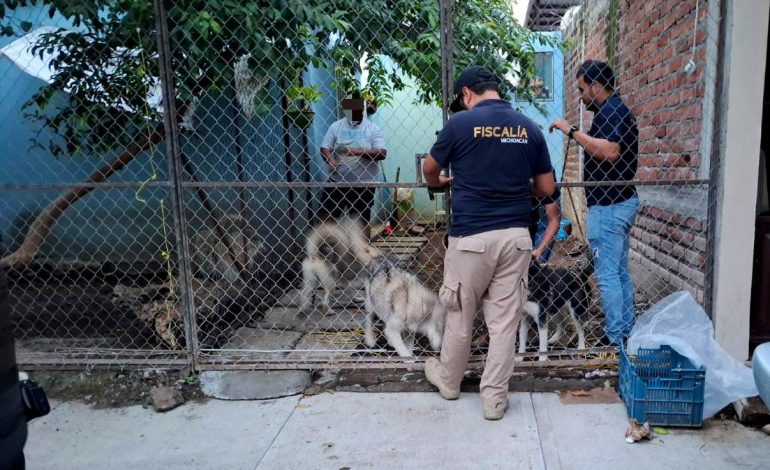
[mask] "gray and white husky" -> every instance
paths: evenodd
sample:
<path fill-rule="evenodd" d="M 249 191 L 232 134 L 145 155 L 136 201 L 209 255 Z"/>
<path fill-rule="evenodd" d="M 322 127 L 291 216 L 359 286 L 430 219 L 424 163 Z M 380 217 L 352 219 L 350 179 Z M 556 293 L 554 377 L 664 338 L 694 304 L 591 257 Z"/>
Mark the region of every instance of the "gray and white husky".
<path fill-rule="evenodd" d="M 268 251 L 255 230 L 246 219 L 236 214 L 227 214 L 218 221 L 221 230 L 205 229 L 194 234 L 191 240 L 191 251 L 192 271 L 195 276 L 223 281 L 230 284 L 250 279 L 257 275 L 263 270 Z M 238 259 L 238 264 L 231 258 L 234 254 Z M 224 234 L 228 240 L 222 240 L 220 233 Z"/>
<path fill-rule="evenodd" d="M 348 285 L 353 281 L 363 277 L 365 267 L 374 259 L 382 256 L 380 250 L 368 244 L 361 225 L 353 219 L 345 217 L 337 221 L 326 221 L 313 228 L 308 235 L 305 246 L 305 257 L 302 262 L 303 276 L 303 286 L 299 296 L 300 310 L 307 313 L 313 309 L 316 288 L 320 285 L 324 290 L 322 305 L 324 314 L 331 314 L 331 294 L 338 284 Z"/>
<path fill-rule="evenodd" d="M 445 323 L 446 309 L 441 303 L 437 294 L 426 288 L 415 275 L 411 274 L 395 259 L 388 255 L 371 260 L 367 267 L 367 277 L 365 283 L 365 344 L 370 347 L 374 346 L 373 322 L 375 314 L 385 323 L 384 334 L 390 344 L 401 357 L 412 357 L 416 333 L 427 335 L 433 349 L 437 351 L 441 348 Z M 402 334 L 406 332 L 406 342 Z"/>

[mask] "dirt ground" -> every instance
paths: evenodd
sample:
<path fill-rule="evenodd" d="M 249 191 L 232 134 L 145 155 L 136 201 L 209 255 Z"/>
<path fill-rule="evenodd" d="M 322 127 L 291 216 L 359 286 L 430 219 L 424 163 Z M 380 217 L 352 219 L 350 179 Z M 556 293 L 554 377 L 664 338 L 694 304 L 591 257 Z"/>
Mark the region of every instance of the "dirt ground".
<path fill-rule="evenodd" d="M 65 401 L 79 400 L 98 408 L 112 408 L 139 405 L 150 407 L 150 390 L 157 386 L 171 386 L 180 390 L 186 401 L 199 401 L 207 399 L 201 391 L 196 376 L 185 372 L 158 370 L 118 371 L 75 372 L 69 371 L 38 371 L 30 373 L 30 377 L 42 386 L 49 398 Z"/>
<path fill-rule="evenodd" d="M 9 273 L 11 317 L 21 346 L 28 345 L 38 352 L 50 352 L 57 348 L 92 348 L 157 350 L 162 349 L 184 349 L 184 337 L 178 289 L 176 294 L 170 295 L 169 283 L 162 272 L 118 272 L 109 264 L 63 263 L 58 265 L 32 266 L 24 270 Z M 234 330 L 264 313 L 281 293 L 273 281 L 264 283 L 273 287 L 274 292 L 261 287 L 254 289 L 222 289 L 213 282 L 193 279 L 193 288 L 201 342 L 204 346 L 215 347 L 226 341 Z M 161 329 L 146 307 L 160 307 L 164 302 L 168 304 L 169 323 Z"/>

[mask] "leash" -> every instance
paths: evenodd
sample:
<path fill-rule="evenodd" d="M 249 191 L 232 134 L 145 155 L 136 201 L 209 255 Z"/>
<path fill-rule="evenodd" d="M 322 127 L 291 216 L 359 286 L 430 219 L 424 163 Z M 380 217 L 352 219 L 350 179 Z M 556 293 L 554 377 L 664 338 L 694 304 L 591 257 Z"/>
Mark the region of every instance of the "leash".
<path fill-rule="evenodd" d="M 585 236 L 579 214 L 577 212 L 575 204 L 575 200 L 573 196 L 571 187 L 567 187 L 567 193 L 573 206 L 573 209 L 575 213 L 575 221 L 577 226 L 580 233 Z M 568 140 L 564 155 L 561 175 L 559 183 L 563 183 L 565 173 L 568 159 L 569 152 L 573 138 L 568 136 Z"/>

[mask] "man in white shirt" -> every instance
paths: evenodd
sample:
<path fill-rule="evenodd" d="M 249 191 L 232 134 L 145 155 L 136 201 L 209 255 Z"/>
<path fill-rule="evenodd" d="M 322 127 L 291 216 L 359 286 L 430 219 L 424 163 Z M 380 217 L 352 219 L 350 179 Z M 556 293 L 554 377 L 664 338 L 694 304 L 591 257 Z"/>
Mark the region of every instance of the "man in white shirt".
<path fill-rule="evenodd" d="M 356 96 L 349 95 L 341 102 L 345 117 L 335 122 L 329 127 L 321 146 L 321 153 L 329 168 L 329 182 L 341 183 L 339 187 L 324 188 L 322 199 L 323 213 L 333 218 L 338 218 L 344 214 L 360 218 L 366 228 L 365 233 L 368 238 L 370 230 L 368 226 L 376 188 L 370 187 L 348 187 L 344 183 L 377 183 L 381 179 L 379 161 L 385 159 L 387 154 L 385 139 L 380 127 L 366 118 L 366 102 Z"/>

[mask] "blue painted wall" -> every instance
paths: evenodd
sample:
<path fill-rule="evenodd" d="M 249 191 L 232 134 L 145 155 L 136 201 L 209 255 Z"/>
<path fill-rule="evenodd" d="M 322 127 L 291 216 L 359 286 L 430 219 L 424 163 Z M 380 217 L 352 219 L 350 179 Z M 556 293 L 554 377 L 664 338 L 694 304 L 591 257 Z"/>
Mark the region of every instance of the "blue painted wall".
<path fill-rule="evenodd" d="M 158 259 L 166 236 L 173 242 L 168 194 L 166 189 L 123 190 L 94 190 L 70 208 L 59 220 L 40 253 L 47 257 L 123 261 Z M 244 170 L 244 179 L 248 181 L 283 181 L 287 179 L 286 157 L 279 104 L 269 114 L 256 116 L 249 120 L 238 111 L 229 94 L 204 97 L 196 111 L 194 131 L 182 136 L 182 150 L 194 168 L 196 177 L 203 181 L 236 181 L 235 138 L 239 139 Z M 25 118 L 22 106 L 44 83 L 24 73 L 5 57 L 0 57 L 0 112 L 4 117 L 0 132 L 0 184 L 40 184 L 80 182 L 111 156 L 65 157 L 57 159 L 44 149 L 30 145 L 33 140 L 44 142 L 53 137 L 41 124 Z M 371 119 L 382 127 L 388 144 L 388 157 L 383 163 L 385 181 L 393 182 L 400 167 L 400 182 L 417 182 L 415 154 L 428 152 L 442 126 L 439 107 L 418 104 L 415 86 L 407 79 L 408 88 L 395 94 L 392 104 L 381 107 Z M 284 189 L 246 190 L 247 212 L 264 240 L 279 251 L 286 251 L 308 228 L 309 202 L 317 206 L 320 190 L 293 191 L 293 206 L 289 204 L 290 191 Z M 311 69 L 304 77 L 306 84 L 319 86 L 325 98 L 312 106 L 317 115 L 307 134 L 307 146 L 303 149 L 301 133 L 295 128 L 290 132 L 291 178 L 297 180 L 325 181 L 327 176 L 319 149 L 328 126 L 338 118 L 338 101 L 329 69 Z M 40 191 L 0 191 L 0 252 L 7 252 L 15 248 L 24 236 L 28 224 L 40 210 L 61 194 L 62 190 Z M 133 182 L 147 181 L 154 172 L 161 181 L 167 179 L 165 145 L 160 145 L 156 151 L 142 154 L 108 181 Z M 545 128 L 550 121 L 563 114 L 563 57 L 560 51 L 545 47 L 539 50 L 554 53 L 554 94 L 552 101 L 544 103 L 548 111 L 546 117 L 520 102 L 522 109 Z M 184 192 L 191 234 L 208 224 L 199 196 L 193 189 Z M 236 189 L 210 190 L 205 191 L 221 214 L 239 212 L 239 193 Z M 44 25 L 68 26 L 66 20 L 59 17 L 49 18 L 44 8 L 28 8 L 15 11 L 19 21 L 29 21 L 36 27 Z M 423 189 L 415 192 L 418 211 L 423 217 L 430 218 L 436 206 Z M 555 169 L 561 170 L 562 139 L 552 134 L 548 138 Z M 380 220 L 386 217 L 390 191 L 379 191 L 374 212 Z M 0 40 L 0 48 L 14 39 L 3 36 Z M 273 96 L 278 104 L 278 90 L 273 88 Z M 63 103 L 67 96 L 59 96 L 56 101 Z"/>
<path fill-rule="evenodd" d="M 70 259 L 128 261 L 158 259 L 166 234 L 172 242 L 169 192 L 164 189 L 122 190 L 96 190 L 81 199 L 61 216 L 41 251 L 42 256 Z M 287 179 L 286 154 L 277 89 L 272 89 L 276 105 L 271 114 L 254 116 L 250 121 L 238 111 L 229 94 L 204 97 L 196 110 L 194 131 L 183 133 L 181 147 L 193 167 L 197 179 L 203 181 L 236 181 L 235 138 L 239 139 L 244 170 L 244 179 L 248 181 L 283 181 Z M 47 142 L 53 135 L 39 123 L 25 117 L 22 106 L 45 83 L 26 74 L 7 58 L 0 56 L 0 111 L 5 118 L 0 133 L 0 184 L 43 184 L 80 182 L 112 156 L 64 157 L 57 159 L 45 149 L 33 146 L 32 141 Z M 289 191 L 285 189 L 245 190 L 248 212 L 265 242 L 283 251 L 290 246 L 290 240 L 306 232 L 308 208 L 305 191 L 294 191 L 293 218 L 289 219 Z M 20 244 L 31 219 L 64 191 L 14 191 L 0 191 L 0 253 L 7 253 Z M 301 132 L 293 128 L 290 132 L 291 178 L 296 181 L 309 174 L 311 180 L 325 180 L 324 168 L 317 151 L 326 128 L 336 117 L 320 113 L 309 132 L 308 172 L 304 170 Z M 160 181 L 167 180 L 167 163 L 164 144 L 155 151 L 141 154 L 124 169 L 110 178 L 110 182 L 145 182 L 156 172 Z M 188 189 L 185 193 L 190 233 L 209 225 L 196 190 Z M 205 192 L 221 214 L 239 212 L 238 190 L 209 190 Z M 35 28 L 44 25 L 69 26 L 63 18 L 48 19 L 46 9 L 28 8 L 15 11 L 18 21 L 30 21 Z M 312 70 L 305 76 L 308 83 L 317 82 L 328 90 L 331 76 L 324 70 Z M 15 39 L 0 38 L 0 48 Z M 67 99 L 64 95 L 55 99 L 61 104 Z M 326 101 L 333 100 L 333 93 L 327 93 Z"/>
<path fill-rule="evenodd" d="M 135 200 L 135 190 L 92 191 L 61 217 L 42 250 L 44 254 L 84 259 L 101 259 L 133 254 L 141 256 L 142 247 L 159 246 L 158 231 L 161 221 L 155 200 L 162 195 L 157 191 L 145 191 L 146 205 Z M 0 112 L 4 117 L 0 132 L 0 184 L 43 184 L 81 182 L 106 159 L 95 157 L 55 159 L 47 150 L 31 146 L 32 141 L 46 142 L 53 136 L 37 122 L 26 119 L 21 106 L 45 83 L 26 74 L 3 55 L 0 59 Z M 26 232 L 26 226 L 39 211 L 58 196 L 63 191 L 0 191 L 0 253 L 16 247 Z M 140 156 L 125 169 L 113 177 L 110 181 L 142 181 L 150 177 L 152 165 L 158 168 L 160 177 L 165 178 L 165 162 L 160 152 Z M 67 27 L 67 21 L 58 15 L 50 19 L 45 8 L 22 8 L 13 12 L 18 22 L 29 21 L 36 27 L 46 25 Z M 0 48 L 16 38 L 0 37 Z M 53 105 L 64 103 L 67 96 L 57 96 Z"/>
<path fill-rule="evenodd" d="M 545 108 L 544 113 L 540 112 L 531 104 L 515 101 L 517 108 L 536 122 L 542 130 L 548 143 L 552 164 L 557 174 L 557 179 L 561 177 L 564 154 L 564 139 L 560 131 L 549 135 L 548 127 L 553 120 L 563 117 L 564 113 L 565 84 L 564 77 L 564 55 L 560 48 L 547 45 L 536 45 L 535 51 L 539 53 L 552 54 L 552 87 L 549 99 L 540 100 L 540 104 Z M 543 32 L 542 35 L 560 40 L 562 36 L 560 32 Z M 568 88 L 566 97 L 570 97 L 573 88 Z M 575 92 L 573 98 L 578 99 Z"/>

